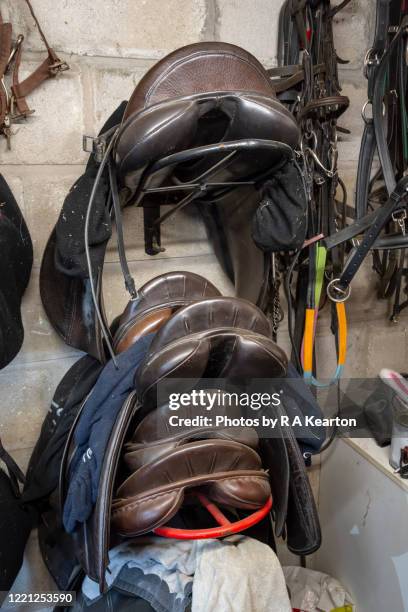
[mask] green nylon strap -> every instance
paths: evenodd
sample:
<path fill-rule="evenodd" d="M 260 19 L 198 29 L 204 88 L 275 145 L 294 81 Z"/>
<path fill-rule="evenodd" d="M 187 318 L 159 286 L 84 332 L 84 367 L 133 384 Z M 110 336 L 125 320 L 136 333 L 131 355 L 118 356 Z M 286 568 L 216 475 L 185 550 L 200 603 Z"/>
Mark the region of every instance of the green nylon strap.
<path fill-rule="evenodd" d="M 316 255 L 315 278 L 315 307 L 318 308 L 319 306 L 320 299 L 323 285 L 327 251 L 324 246 L 317 245 L 316 250 Z"/>

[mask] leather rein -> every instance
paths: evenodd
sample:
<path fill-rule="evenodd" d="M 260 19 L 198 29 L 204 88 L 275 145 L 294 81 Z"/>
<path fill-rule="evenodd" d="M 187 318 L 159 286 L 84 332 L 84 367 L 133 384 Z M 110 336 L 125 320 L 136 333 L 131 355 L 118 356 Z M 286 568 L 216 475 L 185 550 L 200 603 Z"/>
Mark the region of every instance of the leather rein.
<path fill-rule="evenodd" d="M 359 157 L 356 187 L 356 218 L 362 223 L 372 210 L 376 216 L 381 215 L 375 226 L 376 231 L 381 218 L 384 232 L 380 237 L 378 230 L 373 249 L 373 266 L 380 278 L 378 298 L 394 298 L 390 321 L 397 323 L 400 312 L 408 305 L 408 299 L 401 303 L 402 281 L 407 279 L 408 270 L 405 263 L 408 240 L 406 233 L 406 207 L 401 195 L 408 164 L 408 118 L 406 102 L 408 71 L 407 53 L 408 11 L 406 3 L 399 0 L 377 0 L 375 34 L 373 44 L 365 56 L 365 75 L 368 80 L 367 100 L 362 111 L 364 128 Z M 380 169 L 372 168 L 376 151 L 380 162 Z M 400 200 L 400 204 L 392 205 L 393 200 Z M 390 210 L 391 214 L 387 215 L 386 210 Z"/>

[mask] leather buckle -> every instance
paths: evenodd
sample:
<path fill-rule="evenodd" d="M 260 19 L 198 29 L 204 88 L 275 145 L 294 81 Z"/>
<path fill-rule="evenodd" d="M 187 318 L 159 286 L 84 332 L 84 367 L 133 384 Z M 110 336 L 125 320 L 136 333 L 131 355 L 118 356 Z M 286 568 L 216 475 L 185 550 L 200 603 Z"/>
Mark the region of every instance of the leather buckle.
<path fill-rule="evenodd" d="M 63 72 L 69 70 L 69 65 L 64 61 L 60 60 L 55 62 L 48 67 L 49 72 L 55 77 L 58 73 Z"/>
<path fill-rule="evenodd" d="M 93 154 L 96 162 L 101 163 L 103 159 L 106 149 L 106 141 L 99 137 L 94 137 L 87 135 L 83 135 L 83 151 Z"/>
<path fill-rule="evenodd" d="M 380 57 L 378 51 L 376 51 L 371 47 L 366 52 L 363 64 L 363 72 L 364 76 L 368 79 L 369 75 L 369 68 L 373 66 L 378 66 L 380 63 L 381 58 Z"/>
<path fill-rule="evenodd" d="M 7 63 L 5 70 L 5 74 L 9 71 L 10 67 L 11 64 L 16 55 L 24 40 L 24 37 L 21 33 L 12 47 Z"/>
<path fill-rule="evenodd" d="M 18 109 L 15 96 L 13 95 L 12 94 L 10 101 L 10 117 L 13 122 L 18 122 L 21 120 L 26 120 L 28 116 L 34 114 L 35 110 L 28 110 L 25 112 L 19 112 L 17 109 L 17 113 L 16 111 L 16 107 Z"/>
<path fill-rule="evenodd" d="M 393 212 L 392 215 L 392 217 L 393 221 L 399 223 L 400 221 L 404 221 L 407 217 L 407 213 L 406 209 L 401 209 L 401 210 Z"/>
<path fill-rule="evenodd" d="M 407 218 L 407 213 L 406 209 L 401 209 L 392 213 L 392 218 L 393 222 L 397 224 L 401 230 L 401 234 L 405 236 L 406 232 L 405 222 Z"/>

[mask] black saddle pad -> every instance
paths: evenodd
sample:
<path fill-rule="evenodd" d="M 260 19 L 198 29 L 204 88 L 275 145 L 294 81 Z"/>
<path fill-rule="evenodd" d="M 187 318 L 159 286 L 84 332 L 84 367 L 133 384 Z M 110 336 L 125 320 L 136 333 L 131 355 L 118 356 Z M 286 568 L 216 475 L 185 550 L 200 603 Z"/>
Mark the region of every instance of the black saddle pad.
<path fill-rule="evenodd" d="M 33 253 L 32 244 L 29 232 L 21 212 L 13 195 L 4 177 L 0 173 L 0 368 L 4 367 L 16 356 L 22 345 L 24 334 L 21 316 L 21 300 L 28 283 L 31 271 L 33 259 Z"/>

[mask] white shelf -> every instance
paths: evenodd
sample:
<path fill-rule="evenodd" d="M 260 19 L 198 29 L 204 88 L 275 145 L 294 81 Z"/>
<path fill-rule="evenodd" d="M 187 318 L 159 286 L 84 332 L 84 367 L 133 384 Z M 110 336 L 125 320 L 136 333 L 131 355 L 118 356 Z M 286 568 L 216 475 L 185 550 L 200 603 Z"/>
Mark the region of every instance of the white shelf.
<path fill-rule="evenodd" d="M 389 461 L 390 446 L 384 447 L 383 448 L 378 446 L 374 439 L 366 438 L 343 438 L 344 442 L 354 449 L 372 464 L 379 469 L 405 491 L 408 492 L 408 479 L 401 478 L 398 473 L 395 473 L 393 468 L 390 466 Z"/>

